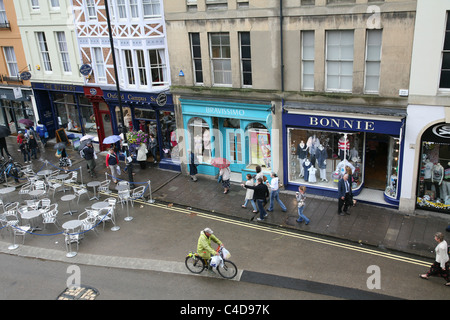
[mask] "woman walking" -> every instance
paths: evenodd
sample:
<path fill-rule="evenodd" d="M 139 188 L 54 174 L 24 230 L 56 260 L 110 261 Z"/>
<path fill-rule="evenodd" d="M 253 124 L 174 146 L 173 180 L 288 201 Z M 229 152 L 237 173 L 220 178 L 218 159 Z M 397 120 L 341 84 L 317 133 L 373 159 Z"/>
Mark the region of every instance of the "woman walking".
<path fill-rule="evenodd" d="M 71 165 L 72 164 L 70 159 L 69 158 L 65 148 L 61 148 L 63 149 L 57 149 L 56 156 L 60 159 L 59 162 L 59 166 L 63 168 L 67 174 L 68 169 Z"/>
<path fill-rule="evenodd" d="M 447 243 L 444 239 L 443 233 L 437 232 L 434 238 L 437 243 L 438 243 L 435 249 L 436 256 L 435 261 L 426 274 L 422 274 L 419 276 L 423 279 L 427 279 L 431 276 L 439 276 L 443 277 L 446 281 L 446 286 L 450 286 L 450 273 L 449 262 L 448 247 Z"/>
<path fill-rule="evenodd" d="M 230 188 L 230 181 L 231 171 L 229 167 L 224 168 L 220 169 L 219 174 L 219 176 L 222 176 L 222 185 L 224 189 L 224 194 L 227 194 Z"/>
<path fill-rule="evenodd" d="M 304 221 L 305 221 L 305 225 L 308 225 L 310 221 L 303 213 L 304 207 L 305 207 L 306 195 L 306 187 L 304 186 L 299 186 L 299 190 L 300 191 L 296 192 L 296 198 L 298 205 L 297 204 L 298 209 L 298 213 L 299 217 L 296 221 L 300 223 Z"/>
<path fill-rule="evenodd" d="M 257 213 L 258 211 L 256 207 L 255 201 L 253 199 L 254 194 L 254 190 L 250 189 L 247 189 L 246 192 L 245 198 L 245 202 L 242 206 L 242 208 L 246 208 L 248 202 L 250 201 L 253 208 L 253 213 Z M 247 180 L 245 183 L 245 185 L 253 186 L 254 185 L 252 176 L 251 174 L 247 174 Z"/>
<path fill-rule="evenodd" d="M 145 169 L 146 168 L 147 158 L 147 153 L 148 151 L 146 145 L 143 143 L 141 143 L 139 147 L 138 147 L 136 160 L 139 162 L 141 169 Z"/>

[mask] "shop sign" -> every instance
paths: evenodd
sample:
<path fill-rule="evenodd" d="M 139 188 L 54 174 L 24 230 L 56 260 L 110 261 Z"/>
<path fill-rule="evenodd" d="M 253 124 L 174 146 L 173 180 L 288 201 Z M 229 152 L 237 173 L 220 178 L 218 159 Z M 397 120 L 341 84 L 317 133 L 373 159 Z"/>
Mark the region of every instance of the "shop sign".
<path fill-rule="evenodd" d="M 450 144 L 450 124 L 446 123 L 440 123 L 429 128 L 423 133 L 422 138 L 423 141 L 426 141 L 438 143 L 445 143 Z"/>
<path fill-rule="evenodd" d="M 375 131 L 375 122 L 368 120 L 351 119 L 333 118 L 327 117 L 309 116 L 309 126 L 318 126 L 322 128 L 329 128 L 345 130 L 371 131 Z"/>

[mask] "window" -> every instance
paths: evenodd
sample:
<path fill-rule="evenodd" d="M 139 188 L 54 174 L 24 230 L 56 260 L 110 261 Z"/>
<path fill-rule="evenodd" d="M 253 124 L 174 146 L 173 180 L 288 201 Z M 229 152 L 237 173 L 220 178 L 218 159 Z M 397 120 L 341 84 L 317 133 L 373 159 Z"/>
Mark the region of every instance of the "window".
<path fill-rule="evenodd" d="M 201 53 L 200 38 L 199 33 L 190 33 L 191 47 L 191 52 L 193 61 L 194 75 L 194 82 L 197 84 L 203 83 L 203 77 L 202 64 Z"/>
<path fill-rule="evenodd" d="M 212 68 L 213 82 L 216 85 L 231 85 L 232 80 L 231 77 L 231 53 L 230 48 L 229 33 L 210 33 L 210 52 Z"/>
<path fill-rule="evenodd" d="M 8 67 L 9 74 L 12 78 L 19 75 L 19 71 L 15 54 L 14 47 L 3 47 L 6 63 Z"/>
<path fill-rule="evenodd" d="M 138 0 L 130 0 L 129 9 L 130 7 L 131 17 L 134 18 L 139 18 L 139 11 L 138 4 Z"/>
<path fill-rule="evenodd" d="M 326 73 L 327 71 L 326 80 L 326 87 L 328 91 L 333 91 L 352 92 L 353 65 L 353 49 L 354 35 L 353 31 L 327 31 Z"/>
<path fill-rule="evenodd" d="M 147 80 L 146 68 L 144 51 L 142 50 L 137 50 L 136 53 L 137 63 L 139 79 L 139 84 L 142 86 L 147 86 L 148 83 Z"/>
<path fill-rule="evenodd" d="M 134 68 L 133 63 L 133 59 L 131 50 L 124 50 L 125 63 L 126 73 L 127 77 L 128 85 L 134 85 L 136 84 L 135 79 Z"/>
<path fill-rule="evenodd" d="M 39 49 L 41 54 L 42 59 L 44 68 L 44 70 L 49 72 L 52 71 L 52 67 L 50 59 L 50 57 L 46 40 L 45 33 L 43 32 L 37 32 L 36 34 L 37 36 Z"/>
<path fill-rule="evenodd" d="M 161 0 L 142 0 L 144 19 L 147 19 L 161 16 L 160 1 Z"/>
<path fill-rule="evenodd" d="M 40 0 L 31 0 L 31 8 L 33 11 L 40 10 L 39 1 Z"/>
<path fill-rule="evenodd" d="M 97 15 L 96 10 L 95 0 L 87 0 L 86 3 L 86 8 L 87 16 L 89 20 L 95 20 L 97 19 Z"/>
<path fill-rule="evenodd" d="M 365 83 L 365 92 L 370 93 L 378 93 L 379 91 L 380 70 L 381 60 L 381 52 L 382 34 L 382 30 L 367 30 L 366 50 Z"/>
<path fill-rule="evenodd" d="M 301 5 L 315 5 L 315 0 L 301 0 Z"/>
<path fill-rule="evenodd" d="M 250 32 L 240 32 L 240 43 L 241 65 L 241 70 L 242 74 L 241 79 L 243 86 L 252 86 L 252 74 L 251 55 Z"/>
<path fill-rule="evenodd" d="M 167 66 L 165 60 L 165 52 L 161 48 L 156 50 L 149 50 L 150 65 L 152 81 L 152 86 L 159 86 L 168 84 L 167 79 Z"/>
<path fill-rule="evenodd" d="M 314 90 L 314 62 L 315 54 L 314 50 L 315 48 L 314 39 L 314 35 L 315 35 L 314 31 L 302 31 L 301 35 L 302 39 L 301 38 L 302 44 L 302 90 Z"/>
<path fill-rule="evenodd" d="M 439 88 L 443 88 L 448 89 L 450 88 L 450 19 L 449 12 L 447 12 L 447 22 L 445 34 L 444 44 L 442 54 L 442 63 Z"/>
<path fill-rule="evenodd" d="M 7 18 L 6 11 L 4 5 L 4 1 L 2 0 L 0 0 L 0 27 L 9 26 L 8 20 Z"/>
<path fill-rule="evenodd" d="M 105 83 L 106 81 L 106 71 L 103 54 L 102 49 L 103 48 L 95 47 L 97 48 L 93 48 L 93 53 L 96 70 L 97 81 Z"/>
<path fill-rule="evenodd" d="M 65 34 L 64 32 L 56 32 L 56 33 L 58 44 L 59 49 L 64 72 L 71 72 L 71 68 L 69 54 Z"/>
<path fill-rule="evenodd" d="M 51 0 L 50 2 L 51 6 L 51 10 L 55 11 L 60 10 L 60 5 L 59 0 Z"/>
<path fill-rule="evenodd" d="M 125 19 L 127 18 L 126 7 L 126 1 L 124 0 L 117 0 L 118 15 L 120 19 Z"/>

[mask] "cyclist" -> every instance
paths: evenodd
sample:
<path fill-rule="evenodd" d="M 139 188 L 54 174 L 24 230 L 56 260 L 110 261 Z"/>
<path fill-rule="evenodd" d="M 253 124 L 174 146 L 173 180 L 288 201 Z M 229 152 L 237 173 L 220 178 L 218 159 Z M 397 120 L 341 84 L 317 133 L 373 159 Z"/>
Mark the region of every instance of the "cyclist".
<path fill-rule="evenodd" d="M 201 258 L 202 257 L 207 262 L 211 259 L 211 255 L 219 255 L 219 253 L 211 247 L 211 240 L 213 241 L 221 247 L 222 243 L 217 237 L 213 235 L 213 231 L 209 228 L 206 228 L 200 232 L 200 236 L 199 236 L 197 248 L 197 252 Z"/>

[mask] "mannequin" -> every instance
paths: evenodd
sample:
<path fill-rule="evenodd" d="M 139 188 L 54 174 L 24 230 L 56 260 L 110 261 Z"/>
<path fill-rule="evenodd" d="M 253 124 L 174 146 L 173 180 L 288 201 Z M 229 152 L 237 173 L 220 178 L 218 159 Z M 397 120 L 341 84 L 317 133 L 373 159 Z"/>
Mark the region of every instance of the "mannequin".
<path fill-rule="evenodd" d="M 435 186 L 436 194 L 436 199 L 439 199 L 441 194 L 440 193 L 441 186 L 444 176 L 444 170 L 443 166 L 439 163 L 437 163 L 433 166 L 432 170 L 431 181 L 434 186 Z"/>
<path fill-rule="evenodd" d="M 444 171 L 444 177 L 442 183 L 442 199 L 446 200 L 445 201 L 445 204 L 450 204 L 450 162 L 448 162 L 446 167 Z"/>
<path fill-rule="evenodd" d="M 205 129 L 203 133 L 203 139 L 204 153 L 204 157 L 205 159 L 209 159 L 211 156 L 211 138 L 209 129 Z"/>
<path fill-rule="evenodd" d="M 303 163 L 304 177 L 305 182 L 306 181 L 309 181 L 309 171 L 308 171 L 311 166 L 312 168 L 312 165 L 309 159 L 307 157 Z"/>
<path fill-rule="evenodd" d="M 305 141 L 301 141 L 297 147 L 297 148 L 296 152 L 300 167 L 300 173 L 299 177 L 303 177 L 304 175 L 304 171 L 303 164 L 307 156 L 308 145 L 307 147 L 304 142 Z"/>
<path fill-rule="evenodd" d="M 352 159 L 356 158 L 356 160 L 359 156 L 359 154 L 355 147 L 353 147 L 349 152 L 349 157 L 347 158 Z"/>
<path fill-rule="evenodd" d="M 124 117 L 124 123 L 128 130 L 130 129 L 130 124 L 132 120 L 131 116 L 128 110 L 127 111 L 127 112 L 125 116 Z"/>
<path fill-rule="evenodd" d="M 197 156 L 201 156 L 202 154 L 202 146 L 203 148 L 202 141 L 203 143 L 202 138 L 201 136 L 197 134 L 194 138 L 194 154 Z"/>
<path fill-rule="evenodd" d="M 341 160 L 344 160 L 344 157 L 348 157 L 349 155 L 350 144 L 348 138 L 347 140 L 346 135 L 342 135 L 338 142 L 338 155 Z"/>
<path fill-rule="evenodd" d="M 310 157 L 312 165 L 313 166 L 315 166 L 316 160 L 316 151 L 320 143 L 319 139 L 317 138 L 315 134 L 314 135 L 308 138 L 307 145 L 309 148 Z"/>
<path fill-rule="evenodd" d="M 309 166 L 311 167 L 308 170 L 308 182 L 313 183 L 317 182 L 316 177 L 316 173 L 317 169 L 313 166 Z"/>
<path fill-rule="evenodd" d="M 323 145 L 319 145 L 316 151 L 316 158 L 318 162 L 319 172 L 320 177 L 321 181 L 328 181 L 326 178 L 326 166 L 327 152 Z"/>

